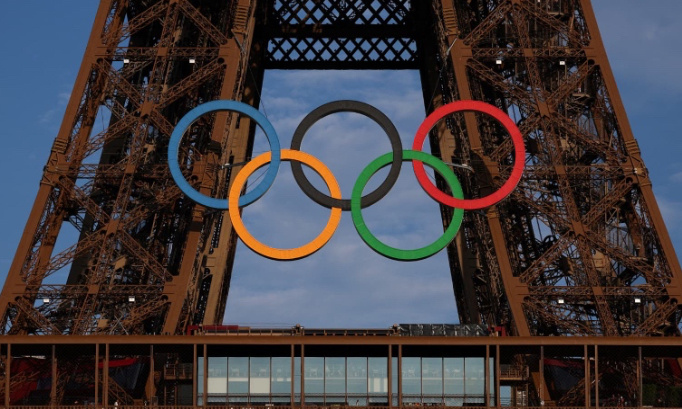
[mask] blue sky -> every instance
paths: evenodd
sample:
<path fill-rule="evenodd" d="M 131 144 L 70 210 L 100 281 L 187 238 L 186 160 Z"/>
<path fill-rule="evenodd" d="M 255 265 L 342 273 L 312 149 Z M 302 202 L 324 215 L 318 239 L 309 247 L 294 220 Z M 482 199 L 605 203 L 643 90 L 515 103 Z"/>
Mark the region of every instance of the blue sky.
<path fill-rule="evenodd" d="M 399 263 L 382 258 L 366 248 L 354 230 L 348 214 L 344 214 L 340 227 L 328 245 L 312 257 L 289 263 L 270 261 L 239 245 L 225 322 L 254 325 L 292 325 L 299 322 L 307 326 L 385 327 L 397 322 L 455 322 L 456 314 L 447 264 L 443 253 L 418 263 Z M 34 199 L 49 150 L 60 124 L 80 63 L 96 9 L 96 0 L 24 1 L 5 4 L 0 15 L 0 33 L 3 62 L 0 66 L 0 140 L 5 144 L 0 153 L 0 227 L 0 277 L 4 280 Z M 681 28 L 677 20 L 682 11 L 682 2 L 671 0 L 644 2 L 636 0 L 595 0 L 595 11 L 630 122 L 653 180 L 654 191 L 676 248 L 682 248 L 682 217 L 677 211 L 682 205 L 682 140 L 678 135 L 678 119 L 682 112 L 682 81 L 677 71 L 682 67 Z M 262 108 L 276 127 L 285 148 L 289 145 L 291 134 L 302 117 L 319 104 L 341 98 L 362 100 L 378 107 L 395 122 L 407 147 L 424 114 L 416 72 L 267 72 Z M 343 192 L 348 192 L 363 166 L 389 149 L 388 141 L 371 121 L 355 114 L 332 115 L 314 126 L 304 141 L 302 149 L 321 158 L 337 176 Z M 306 199 L 284 167 L 269 194 L 243 212 L 246 224 L 258 238 L 271 245 L 297 246 L 317 235 L 326 219 L 327 211 Z M 405 165 L 398 186 L 381 202 L 366 211 L 365 216 L 372 231 L 397 246 L 423 245 L 440 234 L 438 209 L 413 181 L 411 168 Z M 256 142 L 256 151 L 265 150 L 263 139 Z"/>

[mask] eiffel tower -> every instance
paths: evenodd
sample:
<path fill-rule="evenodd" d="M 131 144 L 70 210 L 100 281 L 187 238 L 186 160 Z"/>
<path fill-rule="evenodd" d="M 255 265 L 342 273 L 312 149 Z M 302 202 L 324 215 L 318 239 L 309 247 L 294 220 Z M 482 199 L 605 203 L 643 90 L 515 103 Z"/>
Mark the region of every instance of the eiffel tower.
<path fill-rule="evenodd" d="M 460 323 L 502 327 L 506 334 L 520 336 L 680 336 L 681 269 L 651 188 L 649 176 L 625 114 L 589 0 L 350 0 L 239 0 L 223 1 L 177 0 L 102 0 L 64 119 L 51 150 L 37 196 L 0 297 L 1 333 L 8 335 L 64 335 L 185 334 L 189 328 L 222 323 L 229 291 L 237 237 L 228 217 L 195 203 L 184 195 L 171 179 L 165 154 L 176 123 L 194 107 L 209 101 L 229 98 L 258 108 L 265 69 L 411 69 L 420 71 L 426 113 L 457 100 L 480 100 L 512 115 L 523 136 L 527 150 L 524 176 L 515 191 L 504 201 L 481 212 L 466 212 L 459 236 L 446 248 Z M 502 186 L 514 166 L 513 143 L 494 119 L 469 112 L 443 119 L 430 133 L 430 150 L 446 163 L 468 163 L 476 177 L 455 166 L 467 197 L 482 197 Z M 256 124 L 247 116 L 222 112 L 200 118 L 185 135 L 180 150 L 183 174 L 194 187 L 210 197 L 225 197 L 236 174 L 229 165 L 246 162 L 251 155 Z M 62 227 L 68 223 L 79 231 L 78 240 L 61 252 L 53 251 Z M 63 284 L 43 284 L 48 277 L 65 268 L 70 272 Z M 111 119 L 103 132 L 93 131 L 96 118 L 104 112 Z M 452 208 L 440 208 L 445 226 L 452 218 Z"/>

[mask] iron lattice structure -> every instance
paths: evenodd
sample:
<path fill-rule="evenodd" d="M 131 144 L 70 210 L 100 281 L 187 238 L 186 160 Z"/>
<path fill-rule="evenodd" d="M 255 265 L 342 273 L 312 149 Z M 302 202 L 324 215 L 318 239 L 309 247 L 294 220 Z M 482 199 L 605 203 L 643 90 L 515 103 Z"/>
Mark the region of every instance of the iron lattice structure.
<path fill-rule="evenodd" d="M 509 199 L 481 213 L 468 212 L 460 236 L 447 248 L 460 322 L 504 327 L 515 335 L 679 335 L 680 267 L 656 203 L 646 169 L 626 117 L 588 0 L 448 0 L 420 1 L 398 0 L 304 1 L 102 0 L 65 117 L 52 149 L 31 214 L 0 297 L 1 332 L 7 334 L 183 334 L 189 325 L 221 323 L 228 293 L 236 239 L 228 218 L 188 201 L 171 180 L 164 155 L 175 123 L 194 106 L 215 99 L 236 99 L 258 107 L 264 69 L 420 69 L 427 112 L 453 100 L 472 99 L 488 102 L 509 113 L 522 131 L 527 147 L 526 172 L 518 188 Z M 468 197 L 482 196 L 501 185 L 511 171 L 512 142 L 493 119 L 470 113 L 448 117 L 431 132 L 432 151 L 448 162 L 469 164 L 475 171 L 474 175 L 458 167 Z M 255 125 L 248 117 L 221 113 L 202 117 L 185 135 L 179 156 L 186 176 L 202 193 L 225 198 L 234 166 L 249 159 Z M 64 225 L 78 230 L 71 246 L 54 251 Z M 52 275 L 68 271 L 66 283 L 50 285 Z M 98 117 L 108 117 L 108 125 L 100 132 L 93 131 Z M 450 210 L 443 208 L 443 219 L 450 220 Z"/>

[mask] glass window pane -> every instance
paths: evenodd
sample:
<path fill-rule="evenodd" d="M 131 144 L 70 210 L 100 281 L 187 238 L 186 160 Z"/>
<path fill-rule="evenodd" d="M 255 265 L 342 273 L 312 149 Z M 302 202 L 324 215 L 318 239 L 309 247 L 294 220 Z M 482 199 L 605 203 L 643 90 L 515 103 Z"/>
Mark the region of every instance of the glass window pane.
<path fill-rule="evenodd" d="M 271 388 L 273 394 L 282 394 L 291 395 L 291 357 L 272 357 L 272 367 L 271 380 L 272 384 Z"/>
<path fill-rule="evenodd" d="M 250 357 L 250 386 L 249 390 L 252 395 L 269 395 L 270 391 L 270 357 Z"/>
<path fill-rule="evenodd" d="M 228 392 L 231 398 L 230 402 L 240 402 L 243 400 L 239 400 L 237 395 L 243 395 L 245 398 L 248 393 L 248 357 L 230 357 L 228 360 Z M 233 397 L 238 400 L 232 400 Z"/>
<path fill-rule="evenodd" d="M 305 368 L 304 369 L 304 380 L 306 399 L 306 403 L 323 402 L 324 386 L 324 358 L 320 357 L 306 357 L 304 361 Z"/>
<path fill-rule="evenodd" d="M 448 406 L 462 406 L 463 402 L 462 397 L 464 394 L 464 358 L 444 358 L 444 380 L 445 404 Z"/>
<path fill-rule="evenodd" d="M 417 402 L 421 403 L 421 359 L 412 357 L 402 357 L 402 372 L 401 376 L 403 397 L 404 402 L 412 403 Z"/>
<path fill-rule="evenodd" d="M 477 404 L 484 404 L 484 394 L 485 388 L 484 379 L 484 358 L 478 357 L 467 357 L 465 360 L 465 392 L 466 396 L 465 403 L 470 404 L 476 403 Z"/>
<path fill-rule="evenodd" d="M 383 357 L 370 357 L 368 360 L 368 370 L 369 392 L 373 394 L 386 394 L 388 391 L 387 358 Z"/>
<path fill-rule="evenodd" d="M 384 357 L 370 357 L 368 360 L 368 377 L 370 398 L 369 396 L 370 405 L 375 406 L 379 405 L 386 406 L 388 405 L 388 358 Z"/>
<path fill-rule="evenodd" d="M 442 371 L 443 359 L 439 358 L 426 357 L 422 359 L 422 392 L 425 398 L 428 394 L 430 398 L 437 398 L 434 402 L 433 399 L 425 400 L 425 403 L 440 403 L 443 392 L 443 375 Z"/>
<path fill-rule="evenodd" d="M 346 363 L 344 357 L 329 357 L 325 359 L 325 387 L 326 403 L 341 403 L 345 402 L 345 394 L 346 390 L 345 377 Z"/>
<path fill-rule="evenodd" d="M 208 357 L 208 396 L 207 403 L 224 403 L 227 392 L 227 357 Z"/>
<path fill-rule="evenodd" d="M 349 399 L 350 403 L 354 403 L 360 396 L 353 396 L 354 395 L 361 395 L 365 397 L 367 393 L 367 358 L 363 357 L 349 357 L 347 360 L 347 390 L 349 395 L 354 397 L 355 399 Z"/>

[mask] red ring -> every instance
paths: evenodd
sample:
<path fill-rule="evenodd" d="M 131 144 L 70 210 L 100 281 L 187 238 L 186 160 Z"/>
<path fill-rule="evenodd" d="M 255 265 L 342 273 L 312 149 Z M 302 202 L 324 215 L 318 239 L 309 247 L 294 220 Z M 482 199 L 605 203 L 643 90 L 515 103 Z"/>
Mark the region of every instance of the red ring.
<path fill-rule="evenodd" d="M 520 181 L 525 165 L 525 149 L 521 133 L 511 118 L 501 110 L 489 104 L 479 101 L 463 100 L 447 104 L 437 109 L 426 118 L 417 131 L 412 148 L 414 150 L 421 151 L 426 137 L 435 124 L 444 117 L 449 114 L 461 111 L 475 111 L 487 114 L 499 121 L 511 136 L 515 149 L 514 165 L 511 175 L 499 190 L 487 196 L 477 199 L 458 199 L 446 194 L 438 189 L 431 181 L 427 175 L 422 162 L 414 160 L 412 161 L 415 174 L 422 188 L 434 199 L 440 203 L 455 208 L 470 210 L 480 209 L 494 205 L 510 194 Z"/>

